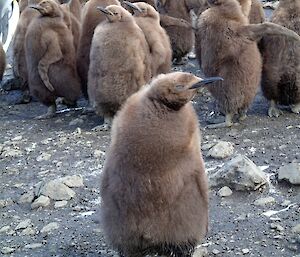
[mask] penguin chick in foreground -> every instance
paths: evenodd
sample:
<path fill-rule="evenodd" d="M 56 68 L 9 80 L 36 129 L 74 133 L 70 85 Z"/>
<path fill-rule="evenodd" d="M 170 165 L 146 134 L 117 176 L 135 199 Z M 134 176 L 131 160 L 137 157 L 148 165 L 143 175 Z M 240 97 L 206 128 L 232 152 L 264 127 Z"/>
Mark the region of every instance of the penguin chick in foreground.
<path fill-rule="evenodd" d="M 81 95 L 79 78 L 76 71 L 75 56 L 75 49 L 73 43 L 73 37 L 71 32 L 66 25 L 63 18 L 63 12 L 59 4 L 52 0 L 44 0 L 36 5 L 31 5 L 28 7 L 38 10 L 40 15 L 31 22 L 26 34 L 25 41 L 25 46 L 26 60 L 28 72 L 28 78 L 30 93 L 41 101 L 45 105 L 49 107 L 47 114 L 37 117 L 38 118 L 49 118 L 54 116 L 56 112 L 55 98 L 59 97 L 63 97 L 68 106 L 75 106 L 77 100 Z"/>
<path fill-rule="evenodd" d="M 132 3 L 125 1 L 123 2 L 134 10 L 134 15 L 137 25 L 141 28 L 144 33 L 147 42 L 149 47 L 151 59 L 151 66 L 152 76 L 154 77 L 159 74 L 164 73 L 169 73 L 171 70 L 172 55 L 172 51 L 169 38 L 166 32 L 160 25 L 159 13 L 150 5 L 144 2 Z"/>
<path fill-rule="evenodd" d="M 151 62 L 149 49 L 143 32 L 136 23 L 133 16 L 127 10 L 120 6 L 116 5 L 111 5 L 104 8 L 98 6 L 98 11 L 103 13 L 107 16 L 107 21 L 101 23 L 96 27 L 92 42 L 90 57 L 90 64 L 88 76 L 88 91 L 89 99 L 97 114 L 104 117 L 104 123 L 102 127 L 103 130 L 110 128 L 112 118 L 129 96 L 139 90 L 143 85 L 147 84 L 151 77 Z"/>
<path fill-rule="evenodd" d="M 233 125 L 233 121 L 234 115 L 238 115 L 240 121 L 246 117 L 246 113 L 256 94 L 260 81 L 262 66 L 261 58 L 256 41 L 260 40 L 264 35 L 271 34 L 277 34 L 288 35 L 295 40 L 299 40 L 299 36 L 294 32 L 283 27 L 272 23 L 252 24 L 249 25 L 248 19 L 242 12 L 241 6 L 237 0 L 209 0 L 210 8 L 201 14 L 198 20 L 195 45 L 198 62 L 206 76 L 220 76 L 224 78 L 224 81 L 215 83 L 216 84 L 208 89 L 216 100 L 220 110 L 225 116 L 225 122 L 207 126 L 211 128 L 228 127 Z"/>
<path fill-rule="evenodd" d="M 82 28 L 80 37 L 78 50 L 77 57 L 77 67 L 78 71 L 81 81 L 82 91 L 85 98 L 88 98 L 87 86 L 88 82 L 88 73 L 90 61 L 90 56 L 91 44 L 95 29 L 98 24 L 102 22 L 106 19 L 104 14 L 100 13 L 96 8 L 98 6 L 104 7 L 110 5 L 120 5 L 119 0 L 90 0 L 85 4 L 82 16 Z"/>
<path fill-rule="evenodd" d="M 263 58 L 262 89 L 264 95 L 271 103 L 268 113 L 270 117 L 277 117 L 282 113 L 276 106 L 277 104 L 284 105 L 289 105 L 293 113 L 300 113 L 300 43 L 293 40 L 287 37 L 277 36 L 265 36 L 262 41 L 263 49 Z M 300 1 L 288 0 L 281 0 L 271 19 L 272 22 L 281 25 L 294 31 L 300 35 Z"/>
<path fill-rule="evenodd" d="M 130 97 L 119 112 L 113 122 L 111 143 L 104 166 L 100 192 L 102 197 L 101 216 L 101 221 L 106 238 L 113 248 L 120 252 L 123 257 L 140 257 L 157 254 L 161 256 L 188 257 L 192 256 L 195 246 L 206 236 L 208 225 L 208 189 L 207 180 L 200 148 L 200 134 L 197 116 L 190 101 L 196 93 L 198 87 L 221 78 L 209 78 L 204 80 L 189 73 L 176 72 L 157 76 L 150 84 Z"/>

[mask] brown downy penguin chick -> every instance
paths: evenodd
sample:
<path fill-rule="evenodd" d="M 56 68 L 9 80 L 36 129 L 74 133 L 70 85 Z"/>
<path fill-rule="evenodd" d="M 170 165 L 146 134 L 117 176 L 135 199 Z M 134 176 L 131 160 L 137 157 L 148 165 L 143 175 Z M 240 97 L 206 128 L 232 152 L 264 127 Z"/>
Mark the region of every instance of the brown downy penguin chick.
<path fill-rule="evenodd" d="M 30 93 L 37 98 L 48 107 L 48 113 L 37 118 L 45 118 L 54 117 L 56 110 L 56 106 L 55 101 L 56 97 L 63 97 L 66 103 L 71 106 L 74 106 L 81 93 L 79 78 L 76 71 L 75 54 L 75 49 L 73 43 L 73 37 L 71 32 L 66 25 L 63 19 L 63 12 L 59 4 L 52 0 L 44 0 L 37 5 L 30 5 L 29 7 L 40 11 L 40 16 L 34 19 L 28 27 L 25 39 L 25 46 L 26 60 L 28 72 L 28 78 Z"/>
<path fill-rule="evenodd" d="M 209 0 L 210 8 L 201 14 L 198 20 L 195 45 L 197 58 L 206 76 L 220 76 L 224 78 L 224 82 L 218 82 L 213 86 L 208 89 L 216 100 L 222 113 L 226 115 L 224 123 L 209 125 L 210 128 L 226 127 L 233 125 L 233 118 L 235 114 L 239 115 L 239 119 L 244 119 L 246 112 L 255 96 L 258 88 L 261 75 L 262 62 L 256 41 L 262 38 L 263 35 L 270 34 L 286 34 L 298 40 L 299 36 L 294 32 L 275 24 L 270 23 L 254 24 L 249 24 L 247 17 L 242 12 L 241 6 L 237 0 Z"/>
<path fill-rule="evenodd" d="M 167 25 L 164 21 L 164 19 L 161 19 L 161 24 L 165 29 L 170 38 L 173 53 L 173 57 L 174 63 L 178 64 L 182 64 L 183 62 L 182 58 L 191 51 L 194 44 L 194 33 L 192 27 L 188 28 L 181 26 Z M 167 15 L 179 19 L 183 19 L 190 24 L 192 24 L 192 20 L 190 14 L 191 9 L 187 6 L 185 1 L 179 0 L 166 0 L 164 1 L 159 1 L 159 12 L 163 15 Z"/>
<path fill-rule="evenodd" d="M 271 103 L 268 113 L 270 117 L 277 117 L 282 113 L 276 106 L 277 104 L 284 105 L 289 105 L 293 113 L 300 113 L 300 43 L 293 40 L 287 37 L 277 36 L 265 36 L 262 41 L 263 43 L 263 61 L 262 86 L 262 90 L 264 95 Z M 286 27 L 294 31 L 300 35 L 300 0 L 280 0 L 279 5 L 273 14 L 271 21 L 275 23 Z"/>
<path fill-rule="evenodd" d="M 3 47 L 2 43 L 0 43 L 0 81 L 2 81 L 4 72 L 5 72 L 6 66 L 6 55 L 4 50 Z"/>
<path fill-rule="evenodd" d="M 105 8 L 98 7 L 99 10 L 106 15 L 107 20 L 101 23 L 96 27 L 93 38 L 90 55 L 90 63 L 88 77 L 88 91 L 89 99 L 97 114 L 104 117 L 104 123 L 101 129 L 106 130 L 110 127 L 112 119 L 114 115 L 129 96 L 137 91 L 151 79 L 151 62 L 149 49 L 143 32 L 136 23 L 133 16 L 127 10 L 120 6 L 116 5 L 110 5 Z"/>
<path fill-rule="evenodd" d="M 23 92 L 23 96 L 20 103 L 26 103 L 30 102 L 30 95 L 28 85 L 28 77 L 26 61 L 25 50 L 24 41 L 25 43 L 25 36 L 30 23 L 41 14 L 36 10 L 27 6 L 29 1 L 30 5 L 38 4 L 42 0 L 29 0 L 21 13 L 14 36 L 12 44 L 12 52 L 13 66 L 12 64 L 13 69 L 14 79 L 11 83 L 16 83 L 16 81 L 20 81 L 20 88 Z M 24 4 L 24 1 L 21 2 Z"/>
<path fill-rule="evenodd" d="M 69 3 L 61 5 L 63 12 L 64 16 L 64 20 L 67 26 L 70 30 L 72 33 L 73 37 L 73 41 L 76 53 L 77 53 L 81 31 L 80 17 L 76 17 L 78 16 L 77 10 L 78 6 L 76 5 L 80 5 L 80 4 L 79 0 L 71 0 Z"/>
<path fill-rule="evenodd" d="M 126 1 L 123 2 L 134 10 L 134 15 L 137 25 L 141 28 L 144 33 L 147 42 L 149 47 L 151 59 L 151 72 L 153 77 L 159 74 L 164 73 L 169 73 L 171 70 L 172 55 L 172 51 L 169 38 L 164 29 L 160 25 L 159 13 L 150 5 L 146 3 L 142 2 L 138 2 L 134 4 Z"/>
<path fill-rule="evenodd" d="M 81 21 L 81 4 L 80 0 L 71 0 L 67 3 L 62 4 L 62 6 L 65 6 L 68 11 L 72 14 L 73 14 L 75 18 L 79 21 Z"/>
<path fill-rule="evenodd" d="M 200 134 L 197 116 L 190 101 L 196 93 L 197 87 L 221 78 L 216 78 L 204 80 L 188 73 L 176 72 L 158 76 L 147 86 L 130 97 L 117 115 L 113 122 L 111 143 L 104 166 L 100 192 L 102 197 L 101 218 L 104 235 L 113 248 L 120 252 L 123 257 L 140 257 L 157 254 L 161 256 L 188 257 L 192 256 L 195 246 L 206 236 L 208 225 L 208 189 L 207 180 L 200 148 Z"/>
<path fill-rule="evenodd" d="M 91 44 L 95 28 L 100 23 L 106 19 L 104 14 L 99 13 L 99 10 L 96 9 L 97 6 L 101 6 L 104 7 L 110 5 L 120 5 L 119 0 L 89 0 L 85 5 L 82 17 L 82 28 L 80 37 L 78 50 L 77 57 L 77 65 L 78 73 L 81 79 L 82 92 L 86 98 L 88 98 L 87 87 L 88 72 L 89 68 L 90 58 L 90 54 Z"/>

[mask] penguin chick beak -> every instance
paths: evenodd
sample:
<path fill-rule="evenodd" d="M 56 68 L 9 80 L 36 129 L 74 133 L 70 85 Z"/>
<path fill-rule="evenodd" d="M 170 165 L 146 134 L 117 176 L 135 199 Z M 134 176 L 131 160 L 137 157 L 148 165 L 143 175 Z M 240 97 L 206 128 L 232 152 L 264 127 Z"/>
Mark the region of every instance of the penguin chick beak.
<path fill-rule="evenodd" d="M 111 13 L 109 11 L 104 8 L 100 6 L 97 6 L 96 8 L 106 15 L 110 15 Z"/>
<path fill-rule="evenodd" d="M 123 1 L 124 5 L 125 4 L 134 10 L 136 10 L 141 13 L 143 12 L 140 8 L 132 3 L 127 1 Z"/>
<path fill-rule="evenodd" d="M 36 10 L 40 12 L 41 12 L 42 8 L 38 5 L 29 5 L 28 7 Z"/>
<path fill-rule="evenodd" d="M 192 85 L 189 89 L 196 89 L 198 88 L 214 82 L 217 81 L 223 81 L 223 78 L 219 77 L 211 77 L 203 79 L 202 80 Z"/>

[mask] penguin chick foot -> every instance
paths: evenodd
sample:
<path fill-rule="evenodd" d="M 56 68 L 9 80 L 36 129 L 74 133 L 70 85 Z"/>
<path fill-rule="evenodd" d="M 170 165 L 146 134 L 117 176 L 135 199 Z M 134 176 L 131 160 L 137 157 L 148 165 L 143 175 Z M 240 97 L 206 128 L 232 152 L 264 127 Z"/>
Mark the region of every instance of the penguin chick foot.
<path fill-rule="evenodd" d="M 299 103 L 295 105 L 291 105 L 290 108 L 291 106 L 291 111 L 296 114 L 299 114 L 300 112 L 300 103 Z"/>
<path fill-rule="evenodd" d="M 104 122 L 103 124 L 98 126 L 94 128 L 93 127 L 93 131 L 109 131 L 111 128 L 112 124 L 112 120 L 113 119 L 109 118 L 104 117 Z"/>
<path fill-rule="evenodd" d="M 188 58 L 186 57 L 178 57 L 180 58 L 175 58 L 173 62 L 174 65 L 183 65 L 187 64 L 188 60 Z"/>
<path fill-rule="evenodd" d="M 244 121 L 247 117 L 246 111 L 243 111 L 239 113 L 238 117 L 238 121 Z"/>
<path fill-rule="evenodd" d="M 33 119 L 39 120 L 48 119 L 52 118 L 56 116 L 56 105 L 52 105 L 48 107 L 48 109 L 47 113 L 36 117 Z"/>
<path fill-rule="evenodd" d="M 275 117 L 277 118 L 282 114 L 284 113 L 275 106 L 270 106 L 268 110 L 268 113 L 269 117 Z"/>
<path fill-rule="evenodd" d="M 225 122 L 224 122 L 213 124 L 208 125 L 207 128 L 212 129 L 219 128 L 223 128 L 230 127 L 235 124 L 233 123 L 232 119 L 233 115 L 231 114 L 226 114 L 225 118 Z"/>

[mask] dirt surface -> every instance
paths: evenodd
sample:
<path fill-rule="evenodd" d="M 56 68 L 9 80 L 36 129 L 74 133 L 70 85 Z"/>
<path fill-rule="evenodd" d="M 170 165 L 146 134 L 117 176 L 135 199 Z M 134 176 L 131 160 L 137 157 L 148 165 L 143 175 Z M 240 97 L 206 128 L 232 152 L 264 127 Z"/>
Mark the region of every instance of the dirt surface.
<path fill-rule="evenodd" d="M 1 127 L 0 154 L 0 255 L 6 250 L 10 256 L 22 257 L 75 256 L 119 256 L 107 246 L 103 238 L 97 217 L 100 202 L 99 193 L 100 174 L 110 140 L 110 133 L 93 131 L 94 127 L 101 124 L 101 119 L 94 115 L 84 115 L 80 110 L 61 113 L 53 119 L 40 121 L 33 118 L 46 112 L 46 108 L 36 101 L 26 105 L 14 105 L 13 103 L 19 96 L 19 91 L 0 92 L 0 121 Z M 300 256 L 300 234 L 292 233 L 292 228 L 300 223 L 300 186 L 278 183 L 276 175 L 279 167 L 292 162 L 300 162 L 300 116 L 284 110 L 284 114 L 278 118 L 271 118 L 267 116 L 268 103 L 259 92 L 249 112 L 249 116 L 241 125 L 230 128 L 210 130 L 205 128 L 214 110 L 213 98 L 204 90 L 194 101 L 202 129 L 202 144 L 222 140 L 234 143 L 234 152 L 245 155 L 251 159 L 256 165 L 261 166 L 270 174 L 271 185 L 252 192 L 234 192 L 230 197 L 222 198 L 216 194 L 219 188 L 210 189 L 210 227 L 208 236 L 203 242 L 203 246 L 207 248 L 209 256 L 233 257 L 242 255 L 256 257 L 260 256 L 267 257 L 273 256 L 286 257 Z M 82 175 L 85 187 L 73 188 L 76 194 L 65 207 L 54 208 L 55 201 L 51 200 L 50 205 L 33 211 L 29 203 L 18 203 L 20 196 L 24 193 L 34 190 L 34 186 L 41 181 L 50 181 L 68 175 Z M 212 170 L 228 160 L 218 160 L 207 157 L 207 151 L 203 151 L 207 170 Z M 285 199 L 296 205 L 269 218 L 261 214 L 268 210 L 283 210 Z M 274 203 L 260 207 L 253 204 L 255 200 L 269 195 L 275 198 Z M 177 68 L 200 74 L 196 60 L 189 60 L 188 64 Z M 16 229 L 18 224 L 27 219 L 31 219 L 30 230 Z M 49 232 L 41 232 L 42 228 L 52 222 L 56 222 L 59 227 Z M 85 100 L 81 100 L 78 106 L 82 107 L 87 104 Z M 5 78 L 9 78 L 9 73 Z"/>

